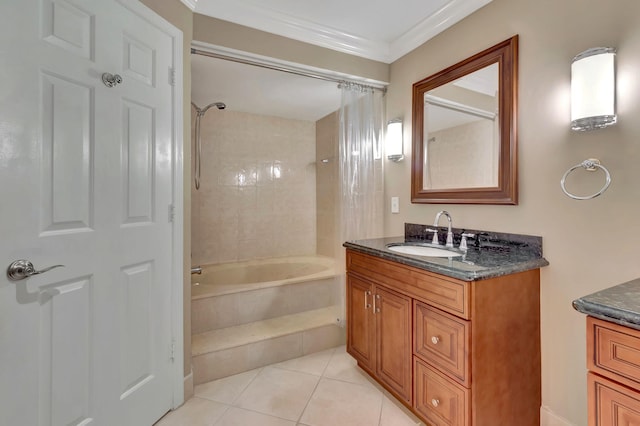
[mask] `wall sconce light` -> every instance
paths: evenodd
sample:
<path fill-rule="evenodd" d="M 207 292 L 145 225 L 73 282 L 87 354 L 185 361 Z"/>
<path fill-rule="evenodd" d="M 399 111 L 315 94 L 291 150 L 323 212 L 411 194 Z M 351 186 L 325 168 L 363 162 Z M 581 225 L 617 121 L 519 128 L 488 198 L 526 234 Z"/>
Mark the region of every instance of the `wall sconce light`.
<path fill-rule="evenodd" d="M 403 152 L 403 123 L 401 118 L 397 118 L 392 120 L 388 121 L 387 125 L 386 140 L 386 146 L 387 158 L 392 161 L 397 162 L 401 161 L 404 157 Z"/>
<path fill-rule="evenodd" d="M 571 126 L 572 130 L 584 131 L 602 128 L 616 123 L 617 119 L 615 109 L 615 60 L 616 52 L 614 48 L 604 47 L 589 49 L 579 54 L 573 59 L 571 69 Z"/>

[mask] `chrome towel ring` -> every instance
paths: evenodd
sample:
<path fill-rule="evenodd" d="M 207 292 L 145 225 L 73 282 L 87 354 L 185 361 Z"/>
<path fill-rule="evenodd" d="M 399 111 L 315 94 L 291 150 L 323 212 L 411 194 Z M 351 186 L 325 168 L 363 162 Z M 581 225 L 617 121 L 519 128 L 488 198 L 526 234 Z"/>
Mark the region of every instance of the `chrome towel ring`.
<path fill-rule="evenodd" d="M 562 189 L 564 193 L 568 196 L 573 199 L 580 200 L 585 200 L 592 199 L 602 194 L 609 186 L 611 182 L 611 177 L 609 171 L 602 165 L 598 159 L 591 158 L 584 161 L 570 168 L 563 176 L 560 183 Z M 597 192 L 591 195 L 587 196 L 578 196 L 568 192 L 565 186 L 565 181 L 567 177 L 570 173 L 578 168 L 582 168 L 586 170 L 591 172 L 601 168 L 605 174 L 605 183 L 603 187 Z"/>

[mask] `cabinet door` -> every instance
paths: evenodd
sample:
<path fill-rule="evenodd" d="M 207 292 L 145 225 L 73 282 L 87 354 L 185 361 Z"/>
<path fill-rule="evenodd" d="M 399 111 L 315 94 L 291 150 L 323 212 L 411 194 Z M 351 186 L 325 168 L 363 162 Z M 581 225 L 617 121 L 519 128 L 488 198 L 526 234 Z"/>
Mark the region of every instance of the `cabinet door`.
<path fill-rule="evenodd" d="M 373 300 L 373 285 L 367 282 L 347 274 L 347 352 L 353 356 L 360 364 L 364 368 L 368 369 L 372 371 L 374 366 L 375 337 L 372 306 Z"/>
<path fill-rule="evenodd" d="M 396 392 L 398 396 L 410 402 L 412 385 L 411 374 L 411 309 L 412 303 L 411 298 L 392 292 L 381 286 L 376 286 L 374 304 L 375 311 L 377 351 L 376 356 L 376 375 Z"/>
<path fill-rule="evenodd" d="M 640 424 L 640 393 L 590 372 L 589 371 L 588 376 L 589 416 L 589 426 L 630 426 Z"/>

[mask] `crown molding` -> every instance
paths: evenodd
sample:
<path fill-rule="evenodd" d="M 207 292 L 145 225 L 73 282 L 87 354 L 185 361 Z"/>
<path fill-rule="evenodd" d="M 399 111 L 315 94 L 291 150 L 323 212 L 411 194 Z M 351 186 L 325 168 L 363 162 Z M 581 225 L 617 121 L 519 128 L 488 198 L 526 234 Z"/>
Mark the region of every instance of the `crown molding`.
<path fill-rule="evenodd" d="M 384 62 L 388 56 L 388 46 L 382 46 L 377 42 L 342 31 L 305 20 L 280 12 L 244 2 L 233 3 L 233 7 L 221 7 L 215 2 L 201 2 L 198 6 L 196 12 L 252 28 L 337 51 Z"/>
<path fill-rule="evenodd" d="M 433 14 L 390 43 L 389 50 L 391 52 L 389 56 L 389 63 L 398 59 L 408 53 L 476 11 L 491 2 L 493 0 L 452 0 Z"/>
<path fill-rule="evenodd" d="M 183 4 L 187 6 L 192 12 L 195 11 L 197 3 L 198 0 L 180 0 Z"/>
<path fill-rule="evenodd" d="M 369 39 L 315 23 L 257 5 L 240 2 L 235 2 L 232 7 L 222 7 L 214 2 L 202 1 L 197 6 L 196 12 L 285 37 L 353 55 L 390 64 L 394 61 L 492 1 L 493 0 L 451 0 L 444 6 L 395 40 L 389 43 Z M 198 0 L 180 0 L 184 3 L 194 3 Z"/>

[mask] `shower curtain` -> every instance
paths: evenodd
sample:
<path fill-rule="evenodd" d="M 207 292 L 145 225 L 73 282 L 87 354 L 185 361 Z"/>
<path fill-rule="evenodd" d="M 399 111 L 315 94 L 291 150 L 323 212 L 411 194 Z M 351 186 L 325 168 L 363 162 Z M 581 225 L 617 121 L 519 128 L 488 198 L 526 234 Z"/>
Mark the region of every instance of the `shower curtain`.
<path fill-rule="evenodd" d="M 343 271 L 345 264 L 345 249 L 341 246 L 344 241 L 363 239 L 381 236 L 383 229 L 383 195 L 382 156 L 381 147 L 383 135 L 384 107 L 383 92 L 361 85 L 350 83 L 341 83 L 341 105 L 339 117 L 339 178 L 340 185 L 338 205 L 339 241 L 337 260 Z M 341 324 L 344 328 L 346 316 L 346 278 L 344 272 L 339 277 L 342 301 Z"/>
<path fill-rule="evenodd" d="M 370 238 L 378 236 L 382 233 L 382 204 L 383 200 L 381 148 L 383 133 L 384 110 L 383 91 L 352 83 L 340 83 L 341 99 L 339 138 L 340 183 L 340 231 L 341 241 Z"/>

